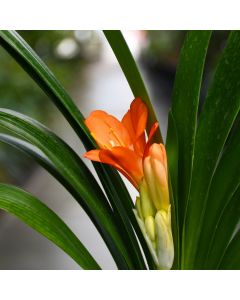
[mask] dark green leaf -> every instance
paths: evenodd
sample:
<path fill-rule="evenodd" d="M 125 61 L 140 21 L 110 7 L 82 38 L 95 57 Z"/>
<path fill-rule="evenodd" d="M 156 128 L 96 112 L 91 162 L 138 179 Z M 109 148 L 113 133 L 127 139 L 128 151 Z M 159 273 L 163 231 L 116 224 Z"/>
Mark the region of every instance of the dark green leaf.
<path fill-rule="evenodd" d="M 178 209 L 178 152 L 178 139 L 176 127 L 174 118 L 170 110 L 168 118 L 168 129 L 166 143 L 166 147 L 168 162 L 168 168 L 170 176 L 169 181 L 171 199 L 172 211 L 172 221 L 173 233 L 175 258 L 174 267 L 179 268 L 180 258 L 180 251 L 179 232 Z"/>
<path fill-rule="evenodd" d="M 59 247 L 77 262 L 83 269 L 100 269 L 100 267 L 88 251 L 79 240 L 61 219 L 51 210 L 44 204 L 36 198 L 22 190 L 13 186 L 4 184 L 0 184 L 0 208 L 14 215 L 51 241 Z"/>
<path fill-rule="evenodd" d="M 52 73 L 44 63 L 23 39 L 14 31 L 0 31 L 0 43 L 9 53 L 28 73 L 51 99 L 66 118 L 78 135 L 84 144 L 87 150 L 97 148 L 96 144 L 89 132 L 84 123 L 84 118 L 70 97 Z M 109 200 L 114 209 L 119 221 L 124 208 L 124 215 L 129 217 L 134 218 L 132 210 L 132 200 L 122 180 L 117 172 L 111 168 L 98 163 L 94 163 L 95 168 L 108 197 Z M 132 230 L 125 221 L 121 219 L 122 225 L 119 227 L 128 232 L 124 236 L 128 243 L 132 244 L 133 246 L 130 251 L 136 257 L 140 260 L 135 259 L 139 267 L 144 266 L 142 255 L 135 236 Z"/>
<path fill-rule="evenodd" d="M 188 195 L 191 178 L 193 158 L 193 154 L 197 122 L 197 116 L 202 77 L 206 55 L 211 34 L 211 31 L 191 31 L 187 33 L 181 52 L 175 78 L 172 100 L 172 112 L 176 125 L 178 140 L 178 169 L 180 173 L 178 177 L 178 205 L 179 223 L 180 231 L 182 231 L 183 220 L 186 208 L 186 200 Z"/>
<path fill-rule="evenodd" d="M 215 76 L 205 101 L 203 109 L 200 116 L 195 142 L 194 160 L 191 184 L 184 229 L 183 251 L 183 267 L 189 269 L 193 268 L 195 257 L 197 254 L 197 247 L 206 205 L 206 201 L 214 172 L 218 161 L 229 133 L 240 108 L 240 32 L 236 31 L 231 33 L 223 54 L 217 68 Z M 232 174 L 228 174 L 225 176 L 232 176 Z"/>
<path fill-rule="evenodd" d="M 213 262 L 219 260 L 231 237 L 233 228 L 234 225 L 227 221 L 222 228 L 219 223 L 222 218 L 230 213 L 230 221 L 233 221 L 240 216 L 236 202 L 232 207 L 233 200 L 233 196 L 240 183 L 240 161 L 239 157 L 240 149 L 240 123 L 239 123 L 226 147 L 213 177 L 207 200 L 206 207 L 198 248 L 199 255 L 197 255 L 195 263 L 196 268 L 202 267 L 204 262 L 206 268 L 213 268 Z"/>
<path fill-rule="evenodd" d="M 126 268 L 128 265 L 132 267 L 132 266 L 118 230 L 111 208 L 105 196 L 91 173 L 82 161 L 70 147 L 54 134 L 38 122 L 21 114 L 8 110 L 0 109 L 0 123 L 1 127 L 8 129 L 35 146 L 41 150 L 61 176 L 65 180 L 67 188 L 87 213 L 99 231 L 106 243 L 117 264 L 121 268 Z"/>
<path fill-rule="evenodd" d="M 240 245 L 240 231 L 239 229 L 237 233 L 230 243 L 227 249 L 219 267 L 219 269 L 228 270 L 239 270 L 240 268 L 240 257 L 239 253 Z"/>
<path fill-rule="evenodd" d="M 147 127 L 149 132 L 152 125 L 157 119 L 153 108 L 147 91 L 135 61 L 122 34 L 120 30 L 105 30 L 104 33 L 123 71 L 131 89 L 134 96 L 139 97 L 147 104 L 149 112 L 148 122 Z M 155 137 L 158 142 L 162 141 L 161 133 L 160 128 Z"/>
<path fill-rule="evenodd" d="M 240 220 L 240 186 L 232 197 L 227 203 L 226 206 L 221 213 L 218 223 L 216 225 L 216 229 L 209 248 L 210 250 L 207 256 L 206 261 L 204 265 L 206 269 L 217 269 L 225 251 L 236 229 L 236 227 Z"/>

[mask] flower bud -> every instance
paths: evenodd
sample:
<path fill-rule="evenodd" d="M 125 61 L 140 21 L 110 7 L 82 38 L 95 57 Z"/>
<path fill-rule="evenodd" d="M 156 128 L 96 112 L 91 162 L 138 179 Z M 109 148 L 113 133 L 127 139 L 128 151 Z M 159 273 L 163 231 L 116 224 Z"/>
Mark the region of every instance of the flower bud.
<path fill-rule="evenodd" d="M 142 211 L 141 206 L 141 202 L 140 197 L 136 197 L 136 201 L 135 205 L 139 218 L 143 219 Z"/>
<path fill-rule="evenodd" d="M 171 269 L 174 258 L 174 249 L 171 225 L 171 208 L 169 199 L 168 178 L 167 160 L 165 148 L 163 144 L 157 144 L 155 143 L 150 146 L 143 161 L 143 172 L 144 176 L 139 187 L 140 197 L 137 197 L 136 204 L 137 214 L 135 210 L 135 215 L 153 258 L 157 268 L 160 269 Z"/>
<path fill-rule="evenodd" d="M 145 220 L 145 225 L 146 231 L 148 235 L 152 242 L 156 241 L 155 240 L 155 221 L 153 217 L 152 216 L 148 216 Z"/>
<path fill-rule="evenodd" d="M 158 266 L 160 269 L 164 269 L 166 270 L 171 269 L 173 263 L 174 257 L 174 248 L 172 235 L 171 228 L 171 208 L 170 205 L 168 211 L 162 210 L 158 211 L 155 217 L 156 233 L 156 249 L 158 260 Z"/>
<path fill-rule="evenodd" d="M 149 216 L 155 216 L 156 212 L 156 210 L 151 199 L 148 189 L 145 179 L 144 178 L 140 186 L 140 193 L 141 205 L 141 209 L 143 217 L 143 218 L 147 218 Z"/>
<path fill-rule="evenodd" d="M 152 144 L 147 157 L 145 157 L 143 164 L 144 172 L 144 176 L 148 188 L 149 194 L 154 205 L 157 211 L 162 209 L 167 210 L 169 205 L 169 195 L 168 184 L 167 163 L 166 154 L 164 146 L 161 144 Z"/>

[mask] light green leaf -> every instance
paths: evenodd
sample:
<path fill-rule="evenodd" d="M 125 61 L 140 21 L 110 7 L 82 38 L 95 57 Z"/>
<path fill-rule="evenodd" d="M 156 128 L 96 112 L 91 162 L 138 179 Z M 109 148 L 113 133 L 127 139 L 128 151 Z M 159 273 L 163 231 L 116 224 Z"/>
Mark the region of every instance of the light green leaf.
<path fill-rule="evenodd" d="M 28 193 L 16 187 L 4 184 L 0 184 L 0 209 L 1 209 L 14 215 L 31 227 L 54 243 L 71 257 L 84 269 L 100 269 L 100 267 L 85 247 L 68 227 L 55 213 L 39 200 Z"/>

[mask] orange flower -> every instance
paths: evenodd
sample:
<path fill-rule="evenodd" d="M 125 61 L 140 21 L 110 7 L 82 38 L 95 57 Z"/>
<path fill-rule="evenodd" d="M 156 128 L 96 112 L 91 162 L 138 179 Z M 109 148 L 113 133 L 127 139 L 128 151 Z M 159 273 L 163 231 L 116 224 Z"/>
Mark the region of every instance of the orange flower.
<path fill-rule="evenodd" d="M 118 170 L 138 189 L 143 177 L 143 162 L 144 158 L 148 153 L 150 145 L 150 141 L 158 126 L 158 122 L 154 124 L 150 132 L 148 141 L 146 143 L 145 132 L 148 114 L 147 108 L 140 98 L 136 98 L 131 104 L 130 108 L 121 121 L 103 111 L 99 110 L 92 112 L 85 121 L 86 126 L 88 127 L 92 135 L 96 141 L 100 149 L 92 150 L 84 154 L 84 157 L 94 161 L 105 163 L 111 165 Z"/>
<path fill-rule="evenodd" d="M 138 223 L 146 241 L 155 263 L 159 269 L 171 269 L 174 257 L 174 251 L 171 227 L 171 206 L 169 200 L 167 158 L 165 148 L 163 144 L 151 144 L 151 140 L 158 127 L 158 123 L 153 124 L 146 143 L 145 132 L 148 114 L 146 105 L 137 97 L 132 103 L 130 108 L 121 121 L 101 110 L 92 112 L 85 122 L 100 149 L 92 150 L 83 155 L 88 159 L 104 163 L 111 165 L 122 173 L 139 191 L 139 197 L 137 197 L 134 212 Z"/>

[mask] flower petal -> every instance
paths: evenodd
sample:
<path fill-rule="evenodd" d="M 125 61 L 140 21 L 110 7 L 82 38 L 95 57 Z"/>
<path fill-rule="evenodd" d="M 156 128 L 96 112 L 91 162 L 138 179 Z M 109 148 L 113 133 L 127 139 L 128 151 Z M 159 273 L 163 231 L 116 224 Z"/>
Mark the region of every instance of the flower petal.
<path fill-rule="evenodd" d="M 159 125 L 158 126 L 158 122 L 155 122 L 151 128 L 150 131 L 148 138 L 148 140 L 145 147 L 143 157 L 143 161 L 144 159 L 147 155 L 148 155 L 150 146 L 151 146 L 150 144 L 151 140 L 155 133 Z"/>
<path fill-rule="evenodd" d="M 138 154 L 142 156 L 143 154 L 146 142 L 145 141 L 145 132 L 147 120 L 148 113 L 146 105 L 144 104 L 140 98 L 135 98 L 131 104 L 130 108 L 126 114 L 124 116 L 122 120 L 122 123 L 127 129 L 131 138 L 135 150 Z"/>
<path fill-rule="evenodd" d="M 100 159 L 99 154 L 100 150 L 91 150 L 87 152 L 83 155 L 83 156 L 88 159 L 93 161 L 97 161 L 100 162 Z"/>
<path fill-rule="evenodd" d="M 127 147 L 131 144 L 131 140 L 129 134 L 127 130 L 121 122 L 114 117 L 101 110 L 93 111 L 85 121 L 85 123 L 89 130 L 101 149 L 110 149 L 113 147 L 120 146 Z"/>
<path fill-rule="evenodd" d="M 137 156 L 135 152 L 127 148 L 121 147 L 115 147 L 111 150 L 101 150 L 99 154 L 100 160 L 105 163 L 110 164 L 116 168 L 125 176 L 129 179 L 132 184 L 138 189 L 138 185 L 139 185 L 142 179 L 143 175 L 143 171 L 141 161 L 141 157 Z"/>

